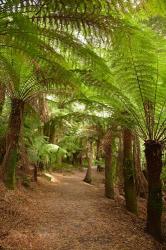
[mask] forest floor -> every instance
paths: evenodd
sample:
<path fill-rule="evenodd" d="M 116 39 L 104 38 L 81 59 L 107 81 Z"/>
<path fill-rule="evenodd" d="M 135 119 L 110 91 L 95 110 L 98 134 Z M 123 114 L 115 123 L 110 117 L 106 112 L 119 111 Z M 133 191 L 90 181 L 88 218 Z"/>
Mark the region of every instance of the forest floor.
<path fill-rule="evenodd" d="M 139 218 L 126 211 L 123 198 L 119 196 L 114 201 L 104 197 L 103 173 L 97 173 L 95 169 L 93 185 L 89 185 L 82 181 L 86 172 L 81 172 L 75 171 L 71 173 L 54 173 L 55 182 L 51 182 L 40 176 L 38 184 L 34 184 L 28 189 L 21 187 L 14 191 L 6 191 L 2 183 L 0 186 L 0 250 L 28 250 L 32 249 L 37 250 L 125 250 L 155 250 L 163 248 L 144 232 L 145 219 L 144 218 L 144 207 L 140 206 L 140 214 Z"/>

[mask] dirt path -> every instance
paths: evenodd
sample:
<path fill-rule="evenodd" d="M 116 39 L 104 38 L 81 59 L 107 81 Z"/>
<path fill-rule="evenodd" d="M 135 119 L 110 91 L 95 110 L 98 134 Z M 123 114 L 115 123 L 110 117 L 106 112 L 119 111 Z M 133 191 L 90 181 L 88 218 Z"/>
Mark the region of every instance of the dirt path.
<path fill-rule="evenodd" d="M 40 179 L 38 186 L 24 194 L 28 199 L 23 206 L 26 211 L 26 219 L 17 227 L 11 228 L 9 233 L 1 242 L 2 249 L 24 250 L 28 249 L 41 250 L 112 250 L 154 250 L 158 249 L 154 241 L 147 235 L 143 231 L 143 223 L 130 214 L 117 202 L 104 198 L 103 193 L 103 187 L 87 184 L 82 181 L 84 174 L 78 172 L 71 175 L 54 174 L 56 182 L 50 183 L 44 179 Z"/>

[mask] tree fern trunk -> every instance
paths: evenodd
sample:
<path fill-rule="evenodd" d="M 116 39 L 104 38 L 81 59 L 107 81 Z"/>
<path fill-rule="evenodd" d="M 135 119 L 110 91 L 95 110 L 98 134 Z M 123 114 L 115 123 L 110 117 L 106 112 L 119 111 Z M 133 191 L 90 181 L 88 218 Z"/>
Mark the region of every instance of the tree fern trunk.
<path fill-rule="evenodd" d="M 158 240 L 161 240 L 161 226 L 162 206 L 162 186 L 160 178 L 160 176 L 162 168 L 162 148 L 160 143 L 152 140 L 150 140 L 145 143 L 145 154 L 147 163 L 148 181 L 148 194 L 147 215 L 147 231 L 152 235 Z"/>
<path fill-rule="evenodd" d="M 131 212 L 137 214 L 137 204 L 136 191 L 134 177 L 134 166 L 132 156 L 132 134 L 130 130 L 126 128 L 125 128 L 123 132 L 123 145 L 124 149 L 123 160 L 124 181 L 124 188 L 126 204 L 127 209 Z"/>
<path fill-rule="evenodd" d="M 136 187 L 137 195 L 144 198 L 147 198 L 148 188 L 148 184 L 146 179 L 142 171 L 141 166 L 141 156 L 140 143 L 139 139 L 137 135 L 135 135 L 134 140 L 133 149 L 134 161 L 135 169 L 135 173 Z"/>
<path fill-rule="evenodd" d="M 34 164 L 34 173 L 33 171 L 34 177 L 34 181 L 37 182 L 37 179 L 38 175 L 37 177 L 38 171 L 38 169 L 37 164 Z"/>
<path fill-rule="evenodd" d="M 5 100 L 5 88 L 4 84 L 0 83 L 0 116 L 2 113 Z M 5 136 L 1 136 L 3 137 L 0 137 L 0 164 L 2 163 L 5 153 L 5 149 L 6 147 L 5 142 L 6 144 Z"/>
<path fill-rule="evenodd" d="M 113 199 L 114 197 L 114 191 L 113 176 L 113 172 L 112 155 L 112 136 L 110 131 L 108 138 L 108 140 L 104 147 L 105 161 L 105 197 Z"/>
<path fill-rule="evenodd" d="M 88 148 L 87 150 L 87 154 L 88 166 L 85 178 L 84 179 L 85 182 L 90 183 L 92 182 L 92 167 L 93 155 L 92 142 L 89 142 Z"/>
<path fill-rule="evenodd" d="M 96 153 L 97 167 L 97 171 L 100 172 L 104 169 L 101 167 L 100 161 L 99 163 L 100 159 L 100 138 L 98 138 L 96 142 Z"/>
<path fill-rule="evenodd" d="M 79 150 L 74 153 L 73 154 L 72 161 L 71 162 L 73 165 L 79 167 L 77 166 L 81 167 L 82 165 L 82 154 L 80 150 Z"/>
<path fill-rule="evenodd" d="M 15 186 L 16 179 L 15 175 L 17 159 L 18 148 L 18 144 L 22 123 L 22 118 L 24 106 L 24 102 L 22 100 L 16 99 L 12 99 L 11 106 L 11 112 L 9 120 L 9 125 L 7 134 L 6 139 L 6 151 L 3 162 L 2 167 L 3 165 L 4 177 L 4 181 L 7 187 L 11 189 L 13 189 Z"/>
<path fill-rule="evenodd" d="M 119 191 L 121 192 L 124 188 L 123 189 L 124 185 L 124 181 L 123 168 L 123 142 L 122 133 L 120 133 L 119 138 L 118 152 L 117 159 L 117 169 L 118 181 Z"/>
<path fill-rule="evenodd" d="M 53 121 L 49 123 L 49 143 L 50 143 L 54 144 L 55 142 L 55 130 L 56 132 L 54 121 Z"/>
<path fill-rule="evenodd" d="M 5 100 L 5 86 L 4 85 L 0 83 L 0 116 L 2 113 L 3 107 Z"/>

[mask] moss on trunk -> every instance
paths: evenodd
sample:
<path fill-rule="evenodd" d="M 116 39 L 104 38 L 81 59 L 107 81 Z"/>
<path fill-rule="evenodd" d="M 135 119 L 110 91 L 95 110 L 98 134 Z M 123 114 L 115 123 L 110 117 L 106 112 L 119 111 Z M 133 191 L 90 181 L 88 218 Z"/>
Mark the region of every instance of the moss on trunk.
<path fill-rule="evenodd" d="M 24 106 L 24 102 L 22 100 L 16 99 L 12 99 L 11 102 L 11 112 L 9 120 L 9 125 L 6 138 L 6 151 L 3 162 L 2 166 L 3 168 L 4 178 L 4 182 L 6 186 L 10 189 L 14 189 L 16 181 L 16 177 L 15 176 L 17 160 L 18 149 L 18 145 L 19 139 L 22 123 L 22 118 Z"/>
<path fill-rule="evenodd" d="M 148 183 L 148 194 L 147 215 L 147 231 L 156 239 L 160 241 L 162 239 L 161 230 L 161 226 L 162 206 L 162 185 L 161 183 L 160 176 L 162 168 L 162 148 L 160 143 L 152 140 L 150 140 L 145 143 L 145 154 L 147 163 Z"/>

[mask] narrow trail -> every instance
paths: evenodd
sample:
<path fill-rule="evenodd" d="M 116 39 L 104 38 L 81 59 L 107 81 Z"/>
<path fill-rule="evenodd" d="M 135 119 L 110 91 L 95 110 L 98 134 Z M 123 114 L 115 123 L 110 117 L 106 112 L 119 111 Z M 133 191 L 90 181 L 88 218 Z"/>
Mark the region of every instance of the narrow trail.
<path fill-rule="evenodd" d="M 34 189 L 33 191 L 28 191 L 27 194 L 33 206 L 30 211 L 27 207 L 28 217 L 28 221 L 26 221 L 25 226 L 20 227 L 17 231 L 12 231 L 17 235 L 17 239 L 12 247 L 6 249 L 26 250 L 24 249 L 45 250 L 118 250 L 149 250 L 157 249 L 154 241 L 147 235 L 143 231 L 143 223 L 134 216 L 127 212 L 122 205 L 117 202 L 104 198 L 103 192 L 103 185 L 98 185 L 98 186 L 86 184 L 82 180 L 85 173 L 76 172 L 73 174 L 54 174 L 55 179 L 55 183 L 51 183 L 40 177 L 39 184 Z M 24 237 L 27 241 L 22 241 Z"/>

